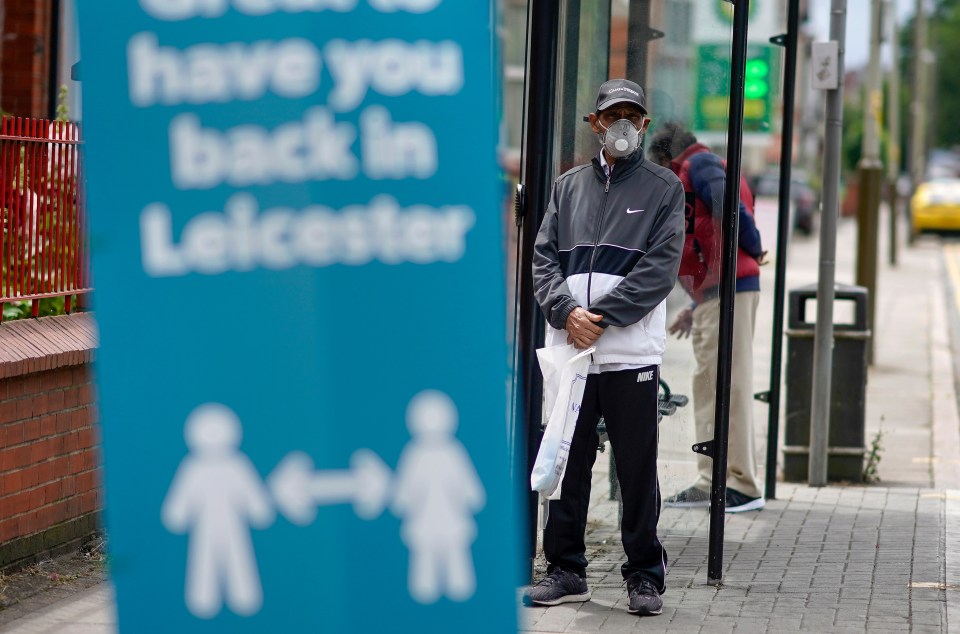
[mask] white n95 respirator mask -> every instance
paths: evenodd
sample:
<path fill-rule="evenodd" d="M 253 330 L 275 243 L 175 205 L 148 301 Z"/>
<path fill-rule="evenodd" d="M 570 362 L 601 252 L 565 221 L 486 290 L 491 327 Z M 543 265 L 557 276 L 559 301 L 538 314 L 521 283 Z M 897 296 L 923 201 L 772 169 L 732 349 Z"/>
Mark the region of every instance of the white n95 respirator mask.
<path fill-rule="evenodd" d="M 640 131 L 629 119 L 620 119 L 607 128 L 598 122 L 603 131 L 599 136 L 608 154 L 615 158 L 623 158 L 631 155 L 639 148 L 642 138 Z"/>

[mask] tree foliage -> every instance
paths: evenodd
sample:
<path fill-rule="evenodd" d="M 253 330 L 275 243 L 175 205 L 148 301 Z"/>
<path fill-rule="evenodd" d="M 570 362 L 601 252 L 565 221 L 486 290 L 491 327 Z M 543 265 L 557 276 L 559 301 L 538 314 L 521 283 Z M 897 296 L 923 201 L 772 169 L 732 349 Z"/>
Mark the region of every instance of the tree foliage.
<path fill-rule="evenodd" d="M 960 65 L 956 64 L 960 57 L 960 0 L 939 0 L 933 15 L 929 23 L 930 45 L 936 56 L 933 85 L 934 121 L 934 145 L 940 147 L 949 147 L 960 144 L 960 119 L 957 114 L 960 103 Z"/>
<path fill-rule="evenodd" d="M 960 61 L 960 0 L 936 0 L 934 8 L 928 19 L 928 48 L 933 52 L 935 59 L 931 81 L 931 94 L 930 98 L 931 126 L 929 139 L 932 147 L 947 148 L 960 145 L 960 119 L 956 114 L 960 105 Z M 902 27 L 900 35 L 901 43 L 900 67 L 907 99 L 912 100 L 915 94 L 915 75 L 914 17 Z M 903 111 L 909 113 L 909 101 Z"/>

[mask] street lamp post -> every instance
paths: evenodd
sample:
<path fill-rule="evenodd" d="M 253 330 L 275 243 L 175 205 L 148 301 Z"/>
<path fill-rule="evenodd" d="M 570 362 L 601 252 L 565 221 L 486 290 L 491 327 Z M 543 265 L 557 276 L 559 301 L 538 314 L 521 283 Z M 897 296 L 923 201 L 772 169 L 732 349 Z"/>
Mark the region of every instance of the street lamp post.
<path fill-rule="evenodd" d="M 868 293 L 868 328 L 875 333 L 875 310 L 877 287 L 877 259 L 880 197 L 884 166 L 880 160 L 880 144 L 879 135 L 882 106 L 882 85 L 880 69 L 881 9 L 881 0 L 872 0 L 870 35 L 870 51 L 864 93 L 864 129 L 861 158 L 858 164 L 859 187 L 856 283 L 866 288 Z M 867 344 L 867 360 L 872 363 L 875 337 L 871 337 Z"/>
<path fill-rule="evenodd" d="M 842 139 L 844 55 L 847 5 L 846 0 L 832 0 L 830 32 L 831 43 L 836 44 L 835 61 L 831 87 L 827 90 L 826 127 L 823 174 L 823 206 L 820 230 L 820 245 L 817 312 L 814 341 L 814 366 L 811 405 L 809 466 L 809 486 L 824 486 L 827 481 L 827 464 L 830 421 L 830 397 L 832 373 L 833 332 L 833 312 L 835 284 L 836 227 L 837 223 L 840 165 L 840 148 Z M 815 73 L 825 70 L 814 68 Z"/>
<path fill-rule="evenodd" d="M 927 19 L 924 0 L 916 0 L 916 10 L 914 20 L 914 37 L 913 45 L 914 65 L 913 82 L 914 86 L 911 110 L 913 121 L 910 146 L 910 165 L 912 185 L 912 189 L 916 190 L 923 180 L 925 169 L 926 139 L 927 131 L 927 95 L 928 91 L 927 44 Z M 911 230 L 910 235 L 912 240 L 913 234 Z"/>
<path fill-rule="evenodd" d="M 889 19 L 887 33 L 890 39 L 891 67 L 887 77 L 888 87 L 888 113 L 887 176 L 887 188 L 889 204 L 889 263 L 895 266 L 897 262 L 898 224 L 899 198 L 897 184 L 900 167 L 900 75 L 899 62 L 900 54 L 898 20 L 894 0 L 885 0 L 885 16 Z"/>

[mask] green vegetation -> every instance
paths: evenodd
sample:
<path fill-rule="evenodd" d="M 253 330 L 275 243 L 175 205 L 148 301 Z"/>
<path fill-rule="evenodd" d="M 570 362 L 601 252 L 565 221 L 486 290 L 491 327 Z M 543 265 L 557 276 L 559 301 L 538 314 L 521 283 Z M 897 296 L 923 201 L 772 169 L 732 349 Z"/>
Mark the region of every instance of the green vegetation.
<path fill-rule="evenodd" d="M 3 304 L 3 321 L 7 321 L 31 317 L 32 301 L 16 301 Z M 40 299 L 38 316 L 49 316 L 65 314 L 65 297 L 59 297 Z M 77 295 L 72 296 L 72 304 L 75 311 L 77 303 Z"/>
<path fill-rule="evenodd" d="M 960 144 L 960 119 L 955 115 L 960 104 L 960 66 L 952 62 L 960 57 L 960 0 L 935 0 L 934 8 L 928 19 L 928 46 L 935 56 L 931 89 L 930 110 L 932 114 L 932 146 L 947 148 Z M 900 65 L 903 88 L 902 112 L 907 115 L 905 121 L 909 121 L 909 100 L 913 99 L 914 67 L 914 53 L 913 38 L 914 21 L 912 17 L 900 30 L 901 54 Z"/>
<path fill-rule="evenodd" d="M 881 455 L 883 448 L 881 443 L 883 435 L 883 430 L 878 430 L 871 443 L 866 456 L 866 460 L 863 471 L 863 481 L 866 483 L 874 483 L 880 480 L 878 469 L 879 462 L 881 461 Z"/>

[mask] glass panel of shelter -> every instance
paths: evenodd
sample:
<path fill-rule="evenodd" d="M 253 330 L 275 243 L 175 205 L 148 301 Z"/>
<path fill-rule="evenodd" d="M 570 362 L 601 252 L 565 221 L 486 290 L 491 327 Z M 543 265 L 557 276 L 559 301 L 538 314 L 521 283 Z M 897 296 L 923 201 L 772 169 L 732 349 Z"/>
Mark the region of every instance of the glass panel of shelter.
<path fill-rule="evenodd" d="M 651 142 L 671 121 L 690 131 L 722 160 L 726 158 L 733 5 L 721 0 L 558 0 L 562 10 L 557 64 L 558 82 L 554 178 L 573 166 L 590 161 L 601 149 L 597 138 L 582 118 L 594 109 L 597 89 L 606 78 L 625 77 L 643 85 L 651 120 L 642 151 L 653 161 Z M 785 31 L 785 9 L 778 3 L 753 1 L 750 10 L 742 173 L 751 186 L 757 227 L 770 261 L 776 247 L 780 112 L 779 102 L 781 53 L 768 39 Z M 673 394 L 689 396 L 689 403 L 663 419 L 660 428 L 660 485 L 665 498 L 698 481 L 698 457 L 689 449 L 694 442 L 712 439 L 713 430 L 698 433 L 694 412 L 698 405 L 709 419 L 715 406 L 713 392 L 694 400 L 694 374 L 699 370 L 691 340 L 669 336 L 661 373 Z M 504 220 L 507 238 L 508 288 L 513 288 L 517 231 L 512 214 L 512 192 L 518 178 L 522 123 L 523 53 L 526 32 L 524 19 L 528 0 L 502 0 L 500 33 L 504 47 L 504 119 L 501 154 L 505 178 Z M 760 268 L 761 294 L 754 324 L 752 393 L 768 390 L 774 264 Z M 762 485 L 765 466 L 767 407 L 760 402 L 751 403 L 756 479 Z M 665 531 L 706 531 L 706 513 L 665 515 Z M 667 300 L 667 326 L 692 301 L 683 287 L 697 282 L 686 274 Z M 812 220 L 801 213 L 813 214 L 816 203 L 792 210 L 793 240 L 810 233 Z M 714 249 L 703 264 L 719 272 L 720 249 Z M 716 339 L 719 325 L 715 320 L 701 327 Z M 712 359 L 698 371 L 714 374 L 716 361 Z M 809 186 L 800 190 L 816 196 Z M 720 244 L 722 232 L 713 241 Z"/>
<path fill-rule="evenodd" d="M 722 0 L 563 0 L 558 60 L 559 88 L 556 129 L 555 176 L 598 155 L 600 144 L 583 117 L 594 110 L 597 89 L 606 78 L 625 77 L 643 86 L 651 122 L 642 148 L 647 159 L 670 163 L 670 158 L 657 157 L 652 142 L 672 127 L 687 131 L 725 164 L 729 114 L 730 60 L 733 6 Z M 719 276 L 723 236 L 719 218 L 722 208 L 722 191 L 717 187 L 710 202 L 718 221 L 712 223 L 712 248 L 701 248 L 703 273 L 684 273 L 667 301 L 667 326 L 671 325 L 682 310 L 692 304 L 691 291 L 701 300 L 695 338 L 668 338 L 661 374 L 672 393 L 689 396 L 689 402 L 661 420 L 660 431 L 660 485 L 665 498 L 695 483 L 705 485 L 701 473 L 709 474 L 713 462 L 691 453 L 693 443 L 712 439 L 716 389 L 706 389 L 710 381 L 694 380 L 695 375 L 715 377 L 719 313 L 715 287 Z M 785 31 L 785 11 L 776 3 L 753 3 L 751 8 L 742 174 L 747 181 L 767 177 L 778 171 L 779 129 L 778 111 L 780 49 L 769 43 L 769 38 Z M 759 277 L 767 293 L 761 297 L 754 322 L 753 373 L 746 377 L 750 394 L 768 389 L 773 266 L 763 266 Z M 746 426 L 745 417 L 752 414 L 754 480 L 762 490 L 765 458 L 767 407 L 751 400 L 742 406 L 735 425 Z M 763 191 L 755 204 L 756 222 L 765 251 L 774 252 L 776 236 L 776 192 Z M 706 513 L 665 515 L 666 530 L 706 530 Z M 684 144 L 673 143 L 671 158 L 679 158 Z M 733 372 L 750 373 L 741 363 Z M 696 424 L 695 410 L 700 409 L 701 425 Z M 702 344 L 695 355 L 694 344 Z"/>

